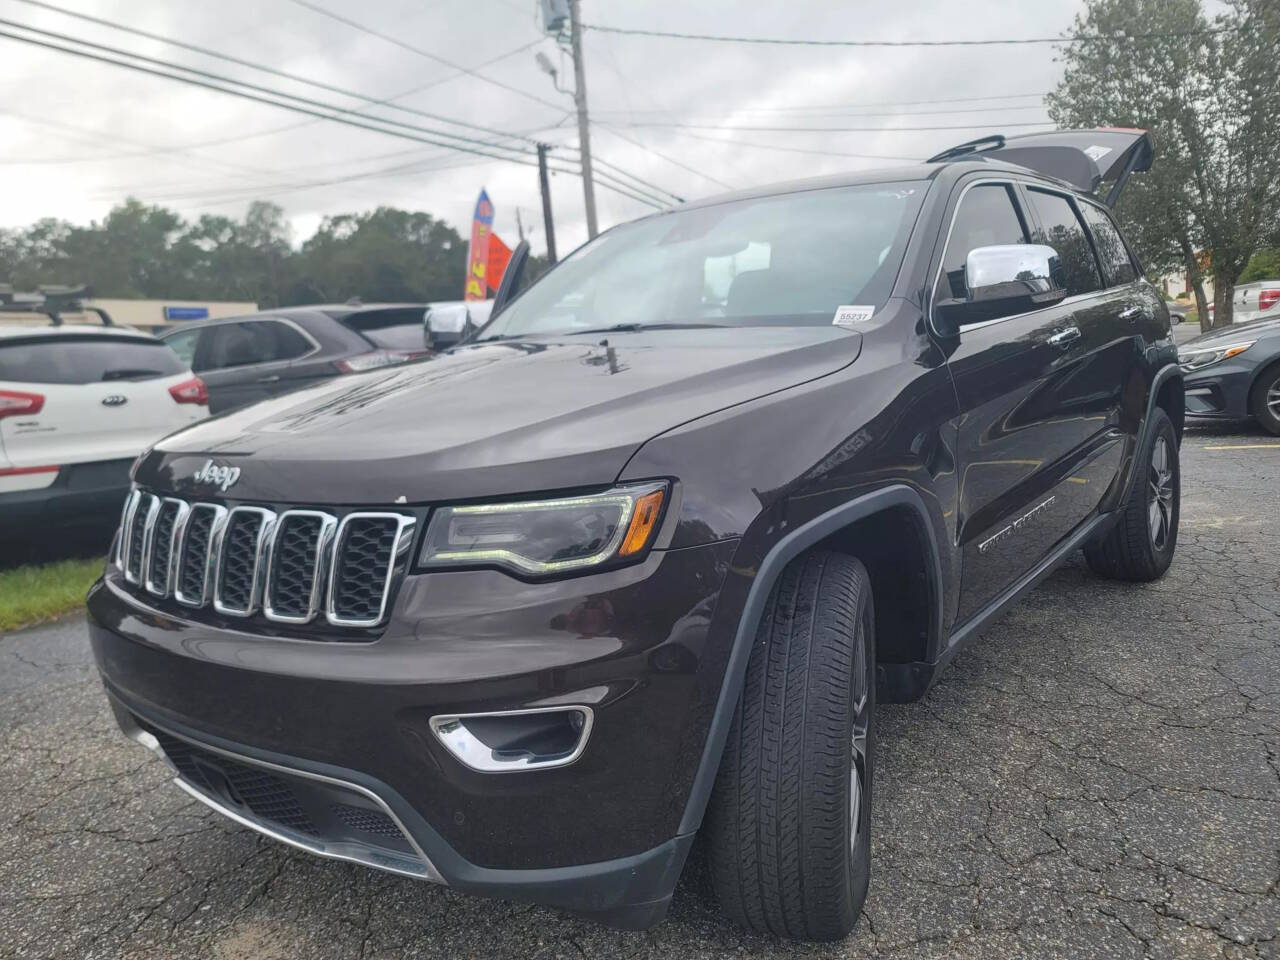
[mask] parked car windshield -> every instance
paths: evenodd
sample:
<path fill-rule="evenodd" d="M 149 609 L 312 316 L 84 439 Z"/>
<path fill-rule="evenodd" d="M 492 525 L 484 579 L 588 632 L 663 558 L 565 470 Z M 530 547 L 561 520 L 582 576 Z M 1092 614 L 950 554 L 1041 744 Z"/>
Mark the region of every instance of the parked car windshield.
<path fill-rule="evenodd" d="M 175 375 L 189 368 L 160 340 L 121 337 L 58 335 L 0 341 L 0 381 L 57 384 L 83 384 L 115 380 L 142 380 Z"/>
<path fill-rule="evenodd" d="M 844 305 L 879 305 L 888 298 L 926 185 L 918 181 L 822 189 L 734 201 L 669 213 L 617 227 L 577 251 L 542 278 L 479 333 L 478 341 L 531 335 L 684 324 L 738 326 L 831 324 L 837 307 Z"/>

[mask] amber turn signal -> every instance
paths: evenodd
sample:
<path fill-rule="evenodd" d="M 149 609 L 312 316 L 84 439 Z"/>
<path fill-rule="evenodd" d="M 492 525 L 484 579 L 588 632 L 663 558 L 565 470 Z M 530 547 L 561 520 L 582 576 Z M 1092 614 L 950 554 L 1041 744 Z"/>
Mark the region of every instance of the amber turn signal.
<path fill-rule="evenodd" d="M 648 543 L 655 529 L 663 501 L 664 491 L 657 490 L 642 497 L 637 501 L 626 536 L 617 554 L 624 557 L 634 555 L 642 551 Z"/>

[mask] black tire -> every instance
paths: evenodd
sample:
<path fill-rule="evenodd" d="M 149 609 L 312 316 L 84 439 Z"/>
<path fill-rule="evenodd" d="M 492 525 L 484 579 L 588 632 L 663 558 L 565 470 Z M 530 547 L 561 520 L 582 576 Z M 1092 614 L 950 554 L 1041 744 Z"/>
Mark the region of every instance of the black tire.
<path fill-rule="evenodd" d="M 1149 433 L 1135 460 L 1136 477 L 1127 500 L 1121 509 L 1119 521 L 1104 537 L 1084 548 L 1086 560 L 1095 573 L 1108 578 L 1134 582 L 1151 582 L 1163 576 L 1171 564 L 1177 541 L 1180 498 L 1180 473 L 1177 436 L 1168 414 L 1158 406 L 1153 412 Z"/>
<path fill-rule="evenodd" d="M 875 638 L 871 583 L 865 567 L 853 557 L 831 552 L 812 552 L 789 564 L 773 588 L 760 624 L 709 808 L 706 827 L 712 887 L 724 913 L 751 931 L 794 939 L 828 941 L 844 938 L 855 926 L 867 893 L 870 874 L 870 810 L 875 737 Z"/>
<path fill-rule="evenodd" d="M 1280 435 L 1280 364 L 1275 364 L 1261 373 L 1250 392 L 1250 411 L 1261 426 L 1273 435 Z"/>

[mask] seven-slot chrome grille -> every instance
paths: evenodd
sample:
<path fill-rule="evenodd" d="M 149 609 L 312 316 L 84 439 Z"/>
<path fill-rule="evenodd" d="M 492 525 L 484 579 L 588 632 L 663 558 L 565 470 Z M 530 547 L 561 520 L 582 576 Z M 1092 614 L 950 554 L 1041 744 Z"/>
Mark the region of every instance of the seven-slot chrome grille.
<path fill-rule="evenodd" d="M 116 563 L 128 583 L 159 599 L 171 598 L 192 609 L 210 608 L 221 616 L 245 618 L 259 614 L 275 623 L 306 624 L 320 617 L 335 627 L 374 627 L 384 622 L 394 580 L 412 543 L 416 518 L 395 512 L 358 511 L 339 516 L 315 509 L 286 509 L 280 512 L 260 506 L 226 506 L 159 496 L 135 488 L 125 503 Z"/>

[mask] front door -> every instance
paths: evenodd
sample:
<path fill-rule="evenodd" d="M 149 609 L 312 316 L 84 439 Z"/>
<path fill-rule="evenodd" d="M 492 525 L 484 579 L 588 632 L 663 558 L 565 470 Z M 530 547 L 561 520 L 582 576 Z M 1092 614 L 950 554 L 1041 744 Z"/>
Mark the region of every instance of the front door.
<path fill-rule="evenodd" d="M 964 188 L 945 249 L 935 299 L 965 295 L 964 267 L 969 252 L 977 247 L 1033 241 L 1053 246 L 1059 255 L 1060 280 L 1068 296 L 1054 306 L 963 327 L 949 345 L 949 363 L 958 397 L 957 458 L 960 471 L 957 536 L 962 555 L 962 579 L 956 624 L 963 624 L 1030 570 L 1090 514 L 1115 476 L 1125 450 L 1113 418 L 1124 370 L 1105 368 L 1122 360 L 1105 349 L 1114 311 L 1106 296 L 1089 240 L 1077 219 L 1055 232 L 1030 207 L 1024 191 L 1013 183 L 977 183 Z"/>

